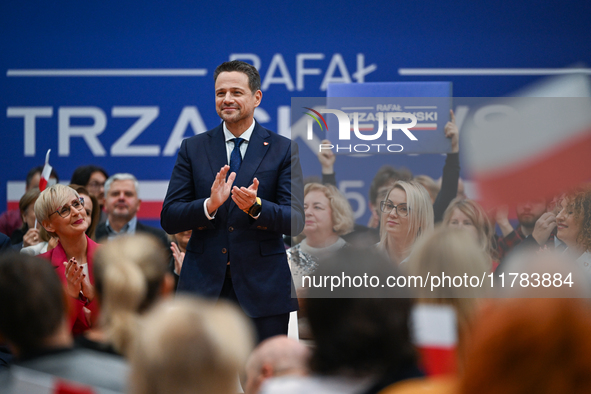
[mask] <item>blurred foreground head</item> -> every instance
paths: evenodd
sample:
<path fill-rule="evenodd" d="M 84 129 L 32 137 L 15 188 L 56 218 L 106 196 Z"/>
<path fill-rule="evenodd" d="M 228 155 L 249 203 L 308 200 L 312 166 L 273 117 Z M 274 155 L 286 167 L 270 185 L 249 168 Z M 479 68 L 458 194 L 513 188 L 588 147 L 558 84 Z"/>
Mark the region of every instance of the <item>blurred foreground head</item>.
<path fill-rule="evenodd" d="M 389 276 L 399 276 L 400 272 L 378 248 L 360 249 L 351 247 L 342 249 L 325 261 L 321 261 L 320 268 L 313 274 L 318 278 L 341 278 L 340 287 L 331 289 L 332 281 L 321 286 L 318 280 L 309 289 L 307 303 L 309 322 L 316 345 L 312 353 L 310 365 L 312 372 L 322 375 L 353 376 L 359 377 L 383 375 L 387 371 L 406 369 L 415 365 L 415 350 L 410 338 L 409 321 L 411 306 L 408 292 L 403 288 L 383 286 Z M 381 284 L 376 285 L 378 279 Z"/>
<path fill-rule="evenodd" d="M 0 335 L 12 345 L 18 356 L 37 351 L 42 348 L 50 346 L 50 338 L 58 334 L 63 327 L 66 320 L 67 299 L 60 280 L 51 264 L 36 257 L 23 254 L 6 254 L 0 258 Z"/>
<path fill-rule="evenodd" d="M 159 298 L 168 295 L 174 287 L 174 280 L 168 272 L 168 259 L 159 241 L 153 236 L 149 234 L 124 235 L 112 240 L 97 250 L 94 265 L 94 273 L 97 296 L 101 306 L 101 324 L 110 343 L 119 354 L 127 355 L 132 340 L 138 331 L 137 320 L 141 314 L 148 310 Z"/>
<path fill-rule="evenodd" d="M 245 363 L 253 344 L 253 334 L 249 320 L 234 306 L 221 301 L 216 303 L 189 297 L 178 296 L 174 299 L 162 302 L 146 315 L 140 332 L 130 355 L 131 373 L 131 392 L 136 394 L 193 393 L 236 393 L 239 371 Z"/>
<path fill-rule="evenodd" d="M 246 394 L 257 394 L 265 380 L 273 377 L 286 376 L 302 376 L 307 374 L 308 370 L 307 364 L 309 357 L 309 351 L 307 347 L 298 341 L 283 335 L 280 335 L 267 339 L 260 343 L 250 356 L 246 366 L 246 382 L 244 389 Z"/>
<path fill-rule="evenodd" d="M 440 226 L 436 230 L 419 241 L 416 245 L 410 257 L 405 271 L 412 276 L 420 276 L 426 279 L 428 275 L 440 278 L 444 275 L 453 278 L 457 276 L 462 277 L 466 274 L 468 278 L 477 277 L 480 281 L 484 273 L 488 275 L 491 268 L 490 258 L 483 250 L 475 238 L 468 231 Z M 426 287 L 418 286 L 413 286 L 414 295 L 420 302 L 451 305 L 455 308 L 461 328 L 465 326 L 470 320 L 480 298 L 485 296 L 490 286 L 490 280 L 486 280 L 481 286 L 456 287 L 446 282 L 432 289 L 429 282 Z"/>
<path fill-rule="evenodd" d="M 539 393 L 591 393 L 591 328 L 591 310 L 587 300 L 562 298 L 552 299 L 518 299 L 502 300 L 483 309 L 474 327 L 473 334 L 467 346 L 465 365 L 460 384 L 460 393 L 477 393 L 481 394 L 496 393 L 513 394 Z"/>

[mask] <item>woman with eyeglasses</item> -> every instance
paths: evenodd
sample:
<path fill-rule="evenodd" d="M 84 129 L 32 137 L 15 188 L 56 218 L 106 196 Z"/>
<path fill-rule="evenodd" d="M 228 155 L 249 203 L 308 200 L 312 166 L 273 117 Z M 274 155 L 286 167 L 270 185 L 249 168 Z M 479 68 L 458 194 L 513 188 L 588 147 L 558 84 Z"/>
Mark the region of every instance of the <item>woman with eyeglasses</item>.
<path fill-rule="evenodd" d="M 73 334 L 78 334 L 89 328 L 92 314 L 95 309 L 94 299 L 95 295 L 94 283 L 92 275 L 92 257 L 98 245 L 85 234 L 89 225 L 84 205 L 84 199 L 73 189 L 64 185 L 57 184 L 48 188 L 41 193 L 35 204 L 35 213 L 38 220 L 42 224 L 46 231 L 59 239 L 58 245 L 50 251 L 39 256 L 50 260 L 62 280 L 67 294 L 71 301 L 71 322 Z"/>
<path fill-rule="evenodd" d="M 397 181 L 386 196 L 385 200 L 380 202 L 381 219 L 379 248 L 387 254 L 392 262 L 398 265 L 406 262 L 418 238 L 433 231 L 434 225 L 434 215 L 430 196 L 424 187 L 416 181 Z"/>

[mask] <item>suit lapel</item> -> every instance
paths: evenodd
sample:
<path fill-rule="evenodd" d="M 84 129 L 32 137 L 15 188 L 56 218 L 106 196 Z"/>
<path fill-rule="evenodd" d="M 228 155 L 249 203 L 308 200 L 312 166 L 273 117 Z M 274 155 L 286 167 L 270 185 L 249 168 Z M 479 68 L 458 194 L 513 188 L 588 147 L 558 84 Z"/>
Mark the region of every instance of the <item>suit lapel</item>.
<path fill-rule="evenodd" d="M 209 134 L 209 140 L 206 152 L 213 176 L 214 178 L 217 173 L 224 165 L 228 164 L 227 161 L 226 145 L 225 140 L 222 123 L 220 125 L 212 130 Z"/>
<path fill-rule="evenodd" d="M 220 125 L 209 132 L 209 140 L 205 150 L 212 173 L 211 183 L 213 183 L 216 175 L 222 167 L 228 164 L 225 138 L 223 130 L 223 123 L 220 123 Z M 231 199 L 231 194 L 228 199 L 219 209 L 226 209 L 230 203 Z"/>

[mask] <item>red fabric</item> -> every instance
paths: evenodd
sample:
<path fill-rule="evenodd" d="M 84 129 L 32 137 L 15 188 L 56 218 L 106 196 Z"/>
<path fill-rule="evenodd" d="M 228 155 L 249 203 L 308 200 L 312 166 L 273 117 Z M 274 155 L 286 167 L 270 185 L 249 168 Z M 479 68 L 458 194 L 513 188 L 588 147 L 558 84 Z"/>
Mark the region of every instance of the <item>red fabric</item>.
<path fill-rule="evenodd" d="M 70 298 L 70 320 L 73 334 L 77 335 L 85 331 L 90 328 L 83 311 L 84 303 L 78 299 Z M 55 248 L 38 256 L 50 261 L 56 270 L 64 286 L 66 286 L 65 266 L 64 263 L 68 261 L 65 251 L 59 242 Z M 85 235 L 87 240 L 87 260 L 90 284 L 94 285 L 93 268 L 93 258 L 95 250 L 99 245 Z M 91 311 L 92 321 L 96 320 L 98 312 L 97 302 L 94 299 L 86 308 Z"/>
<path fill-rule="evenodd" d="M 53 394 L 94 394 L 95 392 L 91 386 L 85 386 L 78 384 L 62 380 L 57 380 L 53 389 Z"/>
<path fill-rule="evenodd" d="M 485 208 L 506 204 L 514 204 L 542 197 L 551 197 L 588 180 L 591 173 L 591 128 L 585 132 L 573 137 L 545 152 L 540 152 L 536 157 L 530 157 L 518 165 L 508 168 L 491 170 L 487 173 L 473 174 L 478 186 L 480 201 Z"/>
<path fill-rule="evenodd" d="M 457 361 L 456 348 L 454 347 L 445 348 L 441 347 L 428 347 L 426 346 L 418 348 L 420 356 L 420 365 L 428 376 L 449 374 L 453 374 L 457 373 Z"/>

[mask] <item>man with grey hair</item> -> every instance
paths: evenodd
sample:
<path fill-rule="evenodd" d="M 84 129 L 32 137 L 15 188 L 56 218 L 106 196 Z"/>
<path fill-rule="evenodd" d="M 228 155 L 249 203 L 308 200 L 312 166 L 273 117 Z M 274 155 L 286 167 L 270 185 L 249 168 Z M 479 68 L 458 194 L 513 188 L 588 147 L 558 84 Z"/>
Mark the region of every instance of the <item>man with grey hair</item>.
<path fill-rule="evenodd" d="M 169 246 L 168 237 L 164 231 L 138 222 L 137 217 L 137 213 L 140 208 L 141 200 L 138 195 L 139 191 L 139 183 L 134 175 L 127 173 L 117 173 L 108 178 L 104 185 L 105 201 L 105 209 L 108 217 L 106 222 L 99 224 L 96 230 L 96 237 L 99 242 L 108 240 L 124 234 L 134 234 L 137 232 L 142 232 L 151 234 L 157 237 L 167 249 Z"/>
<path fill-rule="evenodd" d="M 268 379 L 275 377 L 291 375 L 292 376 L 303 376 L 308 374 L 308 369 L 307 365 L 310 354 L 309 350 L 306 346 L 295 340 L 283 335 L 279 335 L 267 339 L 257 346 L 248 359 L 246 366 L 246 382 L 244 388 L 245 394 L 258 394 L 263 383 Z"/>

